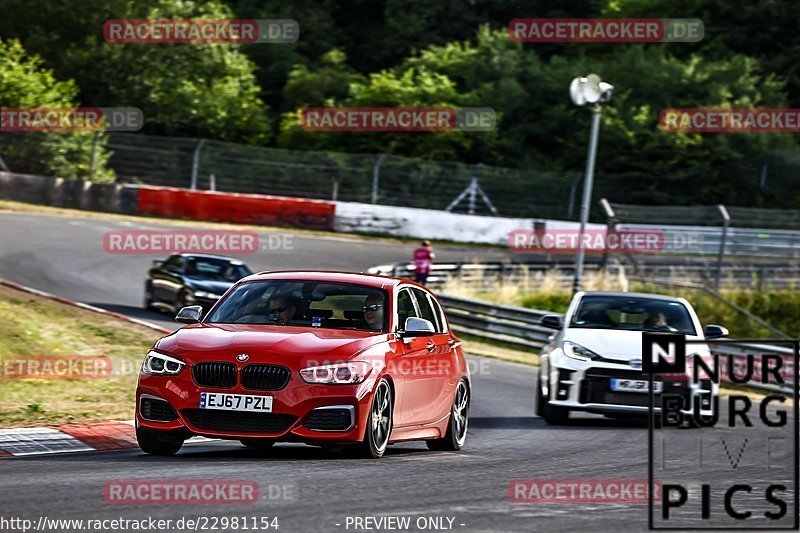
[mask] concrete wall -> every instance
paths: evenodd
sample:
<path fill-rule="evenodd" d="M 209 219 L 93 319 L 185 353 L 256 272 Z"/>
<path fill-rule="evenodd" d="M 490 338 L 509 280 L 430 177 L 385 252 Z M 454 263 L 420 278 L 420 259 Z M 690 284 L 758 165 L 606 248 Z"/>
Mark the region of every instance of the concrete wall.
<path fill-rule="evenodd" d="M 101 184 L 60 178 L 56 178 L 0 172 L 0 198 L 43 205 L 108 212 L 136 212 L 124 206 L 123 198 L 130 201 L 131 193 L 135 195 L 135 191 L 127 191 L 124 196 L 121 190 L 123 186 L 115 184 Z"/>
<path fill-rule="evenodd" d="M 424 239 L 435 239 L 507 245 L 509 233 L 514 230 L 552 229 L 578 229 L 579 223 L 570 221 L 469 215 L 436 210 L 366 204 L 343 202 L 337 202 L 334 229 L 340 232 L 353 232 L 383 234 Z M 605 225 L 591 223 L 590 228 L 603 229 Z"/>
<path fill-rule="evenodd" d="M 201 220 L 218 220 L 241 223 L 323 228 L 345 233 L 370 233 L 422 239 L 431 239 L 506 245 L 510 231 L 532 229 L 577 229 L 578 223 L 569 221 L 496 217 L 459 214 L 435 210 L 344 202 L 332 202 L 260 195 L 252 195 L 132 185 L 102 184 L 56 178 L 0 172 L 0 198 L 51 206 L 128 214 L 144 214 Z M 605 225 L 591 224 L 592 228 L 603 229 Z"/>

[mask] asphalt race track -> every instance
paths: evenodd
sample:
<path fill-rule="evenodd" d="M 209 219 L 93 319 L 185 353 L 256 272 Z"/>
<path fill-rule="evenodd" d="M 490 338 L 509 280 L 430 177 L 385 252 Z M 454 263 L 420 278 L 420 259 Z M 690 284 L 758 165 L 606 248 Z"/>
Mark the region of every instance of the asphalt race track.
<path fill-rule="evenodd" d="M 641 423 L 616 421 L 593 415 L 579 415 L 566 427 L 549 426 L 533 414 L 536 368 L 488 359 L 470 358 L 473 390 L 468 443 L 461 453 L 431 452 L 421 443 L 393 445 L 382 460 L 363 460 L 309 446 L 281 444 L 268 451 L 250 450 L 235 442 L 207 442 L 188 445 L 174 458 L 157 458 L 132 450 L 2 459 L 0 486 L 3 514 L 36 520 L 44 514 L 50 519 L 179 518 L 251 516 L 278 517 L 281 532 L 356 531 L 346 517 L 410 516 L 413 522 L 419 517 L 450 517 L 454 531 L 641 531 L 647 529 L 647 505 L 639 503 L 514 503 L 509 496 L 509 481 L 516 479 L 647 479 L 647 429 Z M 0 277 L 56 294 L 174 326 L 162 316 L 140 310 L 142 280 L 152 256 L 111 256 L 102 251 L 102 233 L 109 229 L 145 229 L 145 224 L 22 214 L 0 213 Z M 256 482 L 265 494 L 270 486 L 289 487 L 292 497 L 276 500 L 264 499 L 249 505 L 110 505 L 104 498 L 104 485 L 110 480 L 143 480 L 247 480 Z M 297 236 L 294 251 L 265 254 L 246 258 L 254 269 L 317 268 L 361 270 L 374 264 L 408 259 L 411 246 L 303 236 Z M 475 248 L 438 248 L 442 260 L 502 255 L 503 251 L 482 252 Z M 702 482 L 726 487 L 731 471 L 722 468 Z M 711 438 L 734 436 L 730 428 L 700 430 Z"/>
<path fill-rule="evenodd" d="M 0 277 L 54 294 L 157 323 L 165 327 L 178 329 L 179 325 L 166 315 L 142 309 L 144 281 L 153 259 L 163 259 L 166 255 L 110 255 L 103 250 L 103 234 L 110 230 L 126 230 L 191 229 L 184 227 L 110 219 L 52 216 L 22 213 L 0 212 Z M 415 245 L 322 236 L 300 235 L 287 230 L 283 232 L 259 232 L 261 242 L 268 242 L 269 235 L 290 235 L 291 250 L 263 250 L 255 254 L 236 256 L 248 263 L 253 271 L 297 269 L 339 270 L 361 272 L 374 265 L 411 260 Z M 498 248 L 486 249 L 470 246 L 436 247 L 437 260 L 445 262 L 452 261 L 519 259 L 519 255 Z"/>

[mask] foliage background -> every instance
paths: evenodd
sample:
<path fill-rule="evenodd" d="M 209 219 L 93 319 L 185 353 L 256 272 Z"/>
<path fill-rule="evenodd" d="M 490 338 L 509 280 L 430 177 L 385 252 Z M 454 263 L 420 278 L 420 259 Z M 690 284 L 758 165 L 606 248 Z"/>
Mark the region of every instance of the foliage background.
<path fill-rule="evenodd" d="M 0 105 L 13 107 L 62 103 L 115 107 L 133 106 L 144 110 L 147 134 L 205 138 L 259 146 L 340 152 L 385 153 L 443 161 L 460 161 L 541 172 L 581 172 L 590 117 L 587 109 L 573 106 L 566 95 L 570 79 L 593 71 L 616 86 L 613 105 L 605 115 L 598 166 L 598 187 L 616 202 L 753 205 L 800 208 L 798 141 L 796 134 L 668 134 L 656 128 L 660 109 L 667 107 L 800 107 L 800 2 L 789 0 L 581 0 L 570 2 L 551 0 L 469 0 L 438 2 L 416 0 L 213 0 L 206 2 L 189 0 L 0 0 Z M 501 120 L 496 131 L 481 133 L 314 133 L 298 127 L 298 112 L 305 106 L 475 106 L 495 108 Z M 102 28 L 105 20 L 125 18 L 292 18 L 299 22 L 302 36 L 297 43 L 276 45 L 114 45 L 103 41 Z M 706 37 L 698 43 L 618 44 L 520 44 L 508 39 L 507 22 L 516 17 L 641 17 L 702 18 Z M 40 154 L 42 168 L 69 178 L 82 175 L 88 154 L 71 154 L 63 141 L 42 139 L 19 149 Z M 113 180 L 113 173 L 105 169 L 97 178 Z M 770 176 L 764 185 L 760 179 L 765 168 Z"/>

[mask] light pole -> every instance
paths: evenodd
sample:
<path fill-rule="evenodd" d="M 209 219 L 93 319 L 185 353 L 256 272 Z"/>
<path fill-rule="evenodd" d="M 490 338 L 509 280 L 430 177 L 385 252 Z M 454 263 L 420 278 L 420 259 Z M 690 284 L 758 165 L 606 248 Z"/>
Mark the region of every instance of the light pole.
<path fill-rule="evenodd" d="M 570 86 L 570 96 L 574 104 L 582 106 L 588 103 L 592 105 L 592 121 L 589 146 L 587 156 L 585 176 L 580 213 L 580 223 L 578 249 L 576 260 L 573 288 L 573 293 L 580 291 L 585 252 L 584 251 L 584 236 L 590 209 L 601 113 L 603 103 L 610 101 L 613 89 L 612 85 L 601 81 L 600 77 L 595 74 L 573 79 Z"/>

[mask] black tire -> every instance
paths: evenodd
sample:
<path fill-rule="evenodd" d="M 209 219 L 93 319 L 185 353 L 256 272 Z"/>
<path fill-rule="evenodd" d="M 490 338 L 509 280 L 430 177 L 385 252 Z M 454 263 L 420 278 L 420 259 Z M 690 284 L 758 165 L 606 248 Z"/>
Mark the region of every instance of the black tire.
<path fill-rule="evenodd" d="M 173 435 L 151 432 L 137 428 L 136 431 L 137 441 L 141 450 L 147 454 L 163 456 L 176 454 L 181 448 L 184 442 L 184 439 Z"/>
<path fill-rule="evenodd" d="M 544 409 L 545 399 L 544 394 L 542 388 L 541 380 L 537 378 L 537 383 L 536 390 L 537 388 L 535 411 L 536 415 L 540 417 L 544 417 Z"/>
<path fill-rule="evenodd" d="M 550 390 L 548 390 L 548 395 L 545 397 L 540 387 L 540 394 L 542 397 L 542 416 L 547 423 L 551 425 L 562 425 L 567 423 L 569 419 L 569 409 L 564 407 L 551 405 L 549 400 L 550 394 Z"/>
<path fill-rule="evenodd" d="M 153 306 L 152 287 L 151 283 L 147 282 L 145 285 L 144 298 L 144 309 L 150 310 Z"/>
<path fill-rule="evenodd" d="M 383 456 L 386 450 L 393 425 L 393 396 L 391 387 L 386 379 L 381 379 L 375 389 L 370 407 L 370 412 L 363 442 L 358 449 L 358 455 L 368 458 L 379 458 Z"/>
<path fill-rule="evenodd" d="M 470 391 L 466 380 L 461 380 L 458 385 L 455 392 L 446 434 L 443 438 L 428 440 L 426 442 L 428 449 L 435 451 L 457 451 L 463 448 L 467 437 L 470 396 Z"/>
<path fill-rule="evenodd" d="M 243 445 L 250 448 L 259 449 L 269 449 L 275 444 L 275 440 L 251 438 L 253 439 L 241 439 L 240 442 Z"/>

